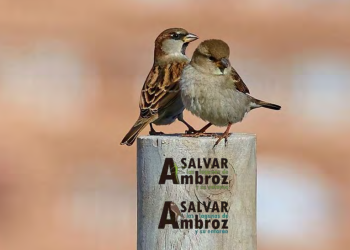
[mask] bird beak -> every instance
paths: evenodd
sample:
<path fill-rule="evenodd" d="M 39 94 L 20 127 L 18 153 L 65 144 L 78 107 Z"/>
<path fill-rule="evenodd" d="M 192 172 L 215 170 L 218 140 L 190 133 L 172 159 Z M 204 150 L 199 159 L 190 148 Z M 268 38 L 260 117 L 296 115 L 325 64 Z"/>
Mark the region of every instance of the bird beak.
<path fill-rule="evenodd" d="M 187 43 L 191 42 L 198 39 L 198 38 L 199 37 L 194 34 L 190 33 L 186 35 L 183 39 L 184 42 Z"/>
<path fill-rule="evenodd" d="M 222 58 L 221 60 L 217 62 L 217 66 L 222 72 L 231 65 L 230 64 L 230 63 L 228 59 L 226 58 Z"/>

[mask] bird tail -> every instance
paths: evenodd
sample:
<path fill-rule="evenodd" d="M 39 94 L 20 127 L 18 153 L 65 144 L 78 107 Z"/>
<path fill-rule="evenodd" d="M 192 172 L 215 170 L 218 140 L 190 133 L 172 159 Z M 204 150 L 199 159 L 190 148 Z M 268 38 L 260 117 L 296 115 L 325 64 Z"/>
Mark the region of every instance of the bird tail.
<path fill-rule="evenodd" d="M 251 109 L 262 107 L 275 110 L 280 110 L 281 108 L 281 106 L 274 104 L 263 101 L 257 99 L 253 99 L 251 103 Z"/>
<path fill-rule="evenodd" d="M 150 119 L 139 118 L 130 130 L 125 136 L 120 144 L 123 145 L 131 146 L 134 142 L 139 134 L 146 126 L 152 122 L 152 120 Z"/>

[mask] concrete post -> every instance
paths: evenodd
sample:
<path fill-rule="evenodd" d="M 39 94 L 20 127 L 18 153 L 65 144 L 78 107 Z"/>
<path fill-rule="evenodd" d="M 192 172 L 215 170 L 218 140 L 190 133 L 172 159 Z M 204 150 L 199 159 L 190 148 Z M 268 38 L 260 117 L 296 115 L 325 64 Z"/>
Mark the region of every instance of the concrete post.
<path fill-rule="evenodd" d="M 137 196 L 138 250 L 204 250 L 208 249 L 223 250 L 257 250 L 256 234 L 256 135 L 244 134 L 232 134 L 229 138 L 226 148 L 223 141 L 214 149 L 212 148 L 217 138 L 209 137 L 183 137 L 179 135 L 147 136 L 138 138 L 137 155 Z M 174 229 L 172 224 L 167 223 L 163 229 L 159 229 L 162 213 L 166 214 L 167 222 L 176 220 L 180 229 Z M 176 209 L 167 210 L 169 202 L 174 202 L 181 211 L 176 213 Z M 165 184 L 159 184 L 165 168 L 166 178 Z M 167 166 L 172 162 L 178 167 L 167 170 Z M 210 220 L 206 229 L 205 227 L 206 220 Z M 177 177 L 174 182 L 172 171 Z M 208 179 L 206 185 L 205 178 L 210 175 Z M 193 184 L 189 181 L 193 177 Z M 210 208 L 207 212 L 204 207 Z M 180 184 L 175 184 L 177 179 Z M 185 164 L 188 168 L 182 168 Z M 225 220 L 229 220 L 225 226 Z M 203 222 L 202 229 L 199 228 Z"/>

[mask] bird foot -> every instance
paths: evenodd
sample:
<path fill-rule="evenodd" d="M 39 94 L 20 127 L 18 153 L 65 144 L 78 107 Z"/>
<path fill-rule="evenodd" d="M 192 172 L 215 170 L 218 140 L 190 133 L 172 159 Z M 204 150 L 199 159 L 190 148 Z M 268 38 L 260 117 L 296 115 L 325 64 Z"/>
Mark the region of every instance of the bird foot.
<path fill-rule="evenodd" d="M 164 133 L 163 132 L 151 131 L 150 130 L 149 135 L 163 135 Z"/>
<path fill-rule="evenodd" d="M 188 135 L 193 135 L 198 133 L 199 131 L 196 130 L 192 128 L 190 128 L 190 129 L 185 131 L 185 134 Z"/>
<path fill-rule="evenodd" d="M 197 138 L 198 137 L 202 135 L 198 133 L 188 133 L 188 131 L 186 131 L 185 134 L 182 134 L 183 137 L 193 137 Z"/>
<path fill-rule="evenodd" d="M 217 136 L 217 134 L 213 133 L 205 133 L 198 131 L 195 133 L 190 134 L 186 133 L 181 135 L 184 137 L 196 137 L 194 138 L 200 137 Z"/>
<path fill-rule="evenodd" d="M 217 146 L 222 139 L 225 139 L 225 147 L 227 146 L 228 142 L 228 137 L 232 134 L 230 133 L 225 133 L 221 135 L 216 135 L 216 136 L 218 139 L 215 144 L 214 143 L 213 149 Z"/>

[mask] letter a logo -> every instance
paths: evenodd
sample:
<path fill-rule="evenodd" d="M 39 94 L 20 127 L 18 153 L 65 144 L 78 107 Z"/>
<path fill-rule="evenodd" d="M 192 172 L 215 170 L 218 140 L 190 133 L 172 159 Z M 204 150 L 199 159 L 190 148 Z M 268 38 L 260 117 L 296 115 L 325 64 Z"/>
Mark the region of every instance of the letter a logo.
<path fill-rule="evenodd" d="M 164 162 L 163 169 L 160 177 L 159 184 L 165 184 L 166 180 L 172 180 L 173 182 L 173 184 L 179 184 L 177 173 L 178 173 L 177 167 L 172 158 L 166 158 Z M 170 174 L 168 174 L 168 173 L 170 169 Z"/>

